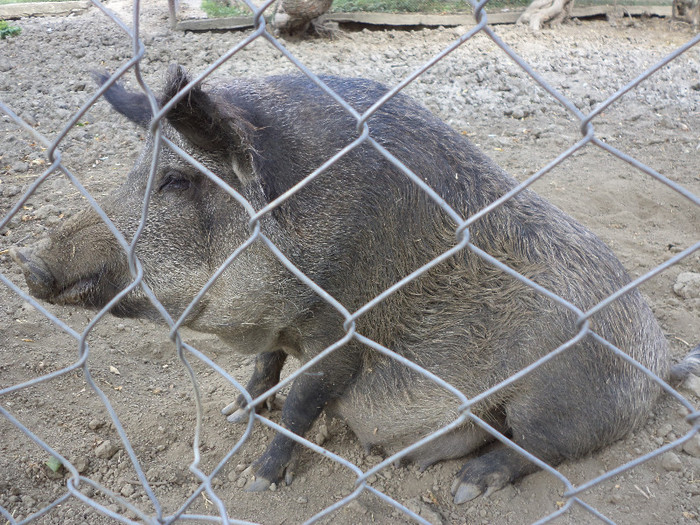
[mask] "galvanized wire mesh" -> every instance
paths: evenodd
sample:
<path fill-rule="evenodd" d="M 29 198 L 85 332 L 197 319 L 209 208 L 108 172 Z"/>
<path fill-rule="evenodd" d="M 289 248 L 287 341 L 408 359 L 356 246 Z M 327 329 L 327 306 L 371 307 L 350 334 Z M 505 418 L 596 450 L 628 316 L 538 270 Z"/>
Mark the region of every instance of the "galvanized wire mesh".
<path fill-rule="evenodd" d="M 70 473 L 65 491 L 51 503 L 18 522 L 7 509 L 0 507 L 0 514 L 10 523 L 30 523 L 73 497 L 122 523 L 171 523 L 180 520 L 244 523 L 229 514 L 212 481 L 249 438 L 255 423 L 263 424 L 355 473 L 355 490 L 307 520 L 311 523 L 328 516 L 365 492 L 375 495 L 419 523 L 429 523 L 395 499 L 367 483 L 369 478 L 389 465 L 469 420 L 561 481 L 566 488 L 564 504 L 539 522 L 548 522 L 578 506 L 605 523 L 613 522 L 579 497 L 586 490 L 690 440 L 700 427 L 697 408 L 661 379 L 590 329 L 589 318 L 621 296 L 699 249 L 700 241 L 679 253 L 606 298 L 586 312 L 519 273 L 470 242 L 470 225 L 514 197 L 586 145 L 594 145 L 626 162 L 681 195 L 695 206 L 700 206 L 700 198 L 687 189 L 596 137 L 593 119 L 671 61 L 700 41 L 700 34 L 662 59 L 586 114 L 551 86 L 491 30 L 483 8 L 487 2 L 472 3 L 477 24 L 437 55 L 414 71 L 362 114 L 355 110 L 289 51 L 281 41 L 268 31 L 263 13 L 274 0 L 257 7 L 246 1 L 256 14 L 255 30 L 194 78 L 184 89 L 161 109 L 141 74 L 140 65 L 145 49 L 139 34 L 139 1 L 134 4 L 133 29 L 95 0 L 94 5 L 116 24 L 133 43 L 133 56 L 76 112 L 52 141 L 44 137 L 0 100 L 0 109 L 46 149 L 50 166 L 38 177 L 0 222 L 0 229 L 8 223 L 51 174 L 60 172 L 71 181 L 105 223 L 127 254 L 133 281 L 96 315 L 82 332 L 77 332 L 3 275 L 0 279 L 11 291 L 45 315 L 55 326 L 76 340 L 79 358 L 68 367 L 0 390 L 0 398 L 79 369 L 91 389 L 99 396 L 110 416 L 152 509 L 148 512 L 81 473 L 73 464 L 19 421 L 2 403 L 0 413 L 17 429 L 62 463 Z M 443 58 L 480 32 L 488 36 L 499 48 L 580 123 L 581 139 L 507 194 L 466 219 L 427 184 L 373 138 L 366 122 L 380 107 Z M 162 134 L 161 122 L 169 110 L 195 86 L 252 42 L 259 39 L 266 40 L 331 97 L 357 122 L 357 138 L 294 186 L 261 209 L 256 211 L 237 191 Z M 456 223 L 456 245 L 398 282 L 353 312 L 312 281 L 261 231 L 260 221 L 354 148 L 367 143 L 400 170 Z M 578 319 L 576 336 L 514 375 L 471 399 L 441 378 L 356 331 L 355 321 L 382 301 L 435 266 L 463 249 L 469 251 L 572 312 Z M 593 337 L 619 357 L 634 364 L 688 410 L 689 429 L 685 434 L 669 443 L 577 486 L 555 469 L 509 440 L 470 410 L 472 406 L 543 365 L 585 337 Z M 343 345 L 353 340 L 384 354 L 452 393 L 460 405 L 460 415 L 451 423 L 366 470 L 287 429 L 252 410 L 333 352 L 343 352 Z M 88 336 L 113 305 L 137 286 L 142 289 L 168 325 L 180 359 L 192 381 L 197 409 L 191 470 L 200 482 L 197 489 L 175 512 L 166 515 L 157 498 L 112 404 L 91 376 Z M 254 242 L 263 242 L 281 263 L 343 317 L 345 335 L 272 388 L 253 399 L 241 384 L 217 363 L 181 339 L 179 329 L 194 306 L 230 264 Z M 143 270 L 134 249 L 146 222 L 160 148 L 169 148 L 208 177 L 245 208 L 250 217 L 250 236 L 225 261 L 179 318 L 172 318 L 143 280 Z M 133 72 L 150 101 L 155 115 L 150 127 L 156 143 L 139 229 L 128 242 L 77 178 L 62 161 L 60 146 L 69 132 L 106 90 L 129 70 Z M 208 474 L 200 468 L 200 438 L 202 431 L 202 407 L 199 387 L 190 360 L 199 360 L 233 385 L 247 400 L 248 427 L 238 441 Z M 216 507 L 217 516 L 189 513 L 188 508 L 203 492 Z M 83 483 L 91 486 L 108 500 L 129 510 L 130 518 L 78 490 Z"/>
<path fill-rule="evenodd" d="M 353 12 L 357 11 L 374 12 L 395 12 L 418 13 L 457 13 L 466 11 L 470 6 L 461 0 L 342 0 L 336 1 L 332 7 L 333 11 L 344 12 Z M 522 1 L 520 4 L 513 2 L 508 5 L 523 5 Z"/>

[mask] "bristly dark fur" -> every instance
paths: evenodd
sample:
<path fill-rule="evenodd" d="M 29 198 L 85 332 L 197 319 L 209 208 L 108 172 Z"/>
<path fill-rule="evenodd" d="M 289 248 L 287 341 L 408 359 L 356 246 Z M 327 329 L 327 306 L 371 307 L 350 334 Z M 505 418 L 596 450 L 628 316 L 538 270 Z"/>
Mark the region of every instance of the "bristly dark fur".
<path fill-rule="evenodd" d="M 112 85 L 103 95 L 113 108 L 133 122 L 144 128 L 147 127 L 153 115 L 148 98 L 145 94 L 131 92 L 125 89 L 121 84 L 117 82 Z M 93 71 L 92 75 L 97 84 L 102 86 L 109 80 L 110 76 L 107 72 Z"/>
<path fill-rule="evenodd" d="M 172 126 L 192 143 L 206 151 L 230 153 L 231 149 L 236 148 L 240 154 L 249 150 L 251 146 L 248 134 L 253 127 L 246 117 L 245 112 L 235 107 L 228 107 L 215 100 L 197 84 L 191 88 L 189 92 L 173 106 L 167 114 L 167 119 Z M 182 91 L 191 82 L 184 68 L 176 64 L 170 64 L 161 104 L 163 106 Z"/>
<path fill-rule="evenodd" d="M 222 264 L 228 265 L 183 325 L 218 335 L 236 351 L 259 354 L 248 391 L 258 397 L 278 381 L 287 354 L 307 362 L 346 335 L 341 314 L 286 269 L 261 238 L 251 241 L 250 215 L 237 196 L 258 211 L 315 171 L 359 136 L 357 119 L 303 74 L 234 80 L 182 90 L 191 83 L 183 68 L 171 65 L 160 107 L 181 96 L 168 113 L 165 134 L 239 193 L 224 190 L 185 159 L 162 147 L 156 173 L 151 169 L 154 140 L 147 140 L 143 154 L 123 185 L 104 200 L 103 209 L 127 238 L 139 231 L 137 251 L 146 282 L 170 315 L 179 316 Z M 580 332 L 577 312 L 534 290 L 527 278 L 586 312 L 631 281 L 612 251 L 585 227 L 531 191 L 525 189 L 469 226 L 470 246 L 415 278 L 356 319 L 355 330 L 361 335 L 419 364 L 472 399 L 569 341 Z M 368 141 L 358 144 L 253 226 L 310 279 L 351 312 L 456 245 L 454 220 Z M 511 437 L 515 443 L 551 466 L 590 452 L 626 435 L 645 421 L 661 388 L 587 333 L 575 345 L 470 408 L 470 412 Z M 461 416 L 460 400 L 425 377 L 353 339 L 293 380 L 281 416 L 282 426 L 302 436 L 325 408 L 343 418 L 365 446 L 396 452 Z M 367 121 L 371 137 L 438 193 L 459 215 L 469 218 L 518 185 L 471 142 L 408 97 L 400 94 L 387 101 Z M 92 275 L 101 295 L 85 306 L 103 306 L 132 280 L 126 254 L 90 206 L 32 248 L 13 254 L 28 278 L 38 283 L 32 293 L 45 298 Z M 588 319 L 592 330 L 659 376 L 669 377 L 666 339 L 640 293 L 633 289 Z M 452 489 L 457 504 L 496 489 L 534 470 L 534 464 L 498 443 L 462 469 Z M 495 438 L 470 421 L 411 453 L 409 459 L 422 465 L 470 454 Z M 293 461 L 296 442 L 279 433 L 254 465 L 256 480 L 248 489 L 261 490 L 282 479 Z M 327 76 L 320 79 L 360 113 L 386 94 L 387 87 L 372 81 Z M 146 127 L 151 114 L 146 97 L 114 85 L 105 96 L 121 114 Z M 143 290 L 137 288 L 121 299 L 119 314 L 159 318 Z M 154 176 L 146 222 L 139 230 L 144 191 Z M 483 252 L 520 273 L 518 279 L 490 263 Z M 696 369 L 697 353 L 677 372 Z M 231 413 L 235 420 L 245 408 L 241 400 Z M 46 269 L 46 279 L 31 268 Z"/>

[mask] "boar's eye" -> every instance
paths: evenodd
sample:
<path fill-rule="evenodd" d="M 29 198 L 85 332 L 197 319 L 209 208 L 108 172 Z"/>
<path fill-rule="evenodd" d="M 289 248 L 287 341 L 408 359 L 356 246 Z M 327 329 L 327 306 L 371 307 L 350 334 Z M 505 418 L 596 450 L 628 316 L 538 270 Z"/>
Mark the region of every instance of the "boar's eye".
<path fill-rule="evenodd" d="M 162 178 L 157 192 L 170 191 L 184 191 L 190 188 L 191 182 L 189 178 L 177 172 L 169 172 Z"/>

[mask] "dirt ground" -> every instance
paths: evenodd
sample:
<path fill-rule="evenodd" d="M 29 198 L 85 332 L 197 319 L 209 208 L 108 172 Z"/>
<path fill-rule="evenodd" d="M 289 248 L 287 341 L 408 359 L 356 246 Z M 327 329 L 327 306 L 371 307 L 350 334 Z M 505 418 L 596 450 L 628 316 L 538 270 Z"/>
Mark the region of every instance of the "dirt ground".
<path fill-rule="evenodd" d="M 146 321 L 120 320 L 107 316 L 90 332 L 88 366 L 95 383 L 105 392 L 128 436 L 165 517 L 176 512 L 199 485 L 189 470 L 196 417 L 192 385 L 163 327 Z M 580 124 L 487 38 L 480 34 L 438 63 L 405 90 L 455 128 L 469 136 L 514 176 L 524 180 L 581 138 Z M 609 244 L 635 278 L 699 241 L 700 209 L 648 175 L 596 147 L 588 145 L 535 184 L 536 190 L 592 229 Z M 116 69 L 131 57 L 132 46 L 121 30 L 94 7 L 83 16 L 21 20 L 22 35 L 0 41 L 0 100 L 46 137 L 53 139 L 94 91 L 90 69 Z M 658 19 L 577 22 L 533 36 L 524 27 L 498 26 L 495 31 L 546 80 L 585 113 L 693 36 L 689 27 Z M 593 120 L 598 137 L 696 194 L 700 194 L 700 50 L 697 45 L 655 74 Z M 69 460 L 80 472 L 153 517 L 158 514 L 142 486 L 101 400 L 77 370 L 0 397 L 1 406 Z M 563 483 L 540 471 L 488 497 L 455 507 L 448 489 L 463 461 L 449 461 L 420 472 L 412 465 L 386 469 L 371 479 L 373 486 L 435 523 L 531 523 L 559 509 L 565 502 Z M 681 449 L 654 458 L 583 493 L 580 499 L 618 524 L 696 523 L 700 514 L 700 440 L 696 437 Z M 295 482 L 267 493 L 245 493 L 242 470 L 262 451 L 272 435 L 271 429 L 256 425 L 248 442 L 226 463 L 213 483 L 231 518 L 269 524 L 300 523 L 353 491 L 354 477 L 347 469 L 306 450 Z M 344 29 L 335 40 L 284 41 L 285 47 L 314 72 L 367 77 L 394 84 L 467 31 L 467 27 L 397 31 Z M 0 390 L 39 377 L 78 361 L 78 343 L 4 285 L 0 305 Z M 112 112 L 102 100 L 73 127 L 59 147 L 64 163 L 98 200 L 118 184 L 136 158 L 144 139 L 143 132 Z M 66 493 L 67 473 L 47 468 L 48 454 L 4 418 L 0 418 L 0 501 L 3 514 L 20 521 Z M 145 78 L 159 88 L 169 62 L 177 62 L 198 73 L 250 33 L 246 32 L 178 33 L 168 29 L 166 2 L 147 2 L 140 24 L 147 52 L 141 64 Z M 700 257 L 697 252 L 641 286 L 666 334 L 676 361 L 700 340 Z M 6 253 L 9 246 L 26 244 L 83 207 L 85 201 L 65 177 L 52 174 L 0 231 L 0 272 L 24 290 L 23 278 Z M 597 454 L 558 467 L 575 484 L 580 484 L 688 433 L 683 407 L 665 395 L 643 429 Z M 3 114 L 0 118 L 0 219 L 7 214 L 47 166 L 45 148 Z M 203 397 L 201 468 L 209 473 L 238 441 L 245 428 L 227 423 L 219 410 L 235 398 L 236 390 L 211 368 L 190 357 Z M 224 64 L 216 75 L 264 75 L 294 70 L 294 66 L 267 42 L 257 41 Z M 365 453 L 343 422 L 323 418 L 310 433 L 310 438 L 366 470 L 381 459 Z M 330 516 L 328 523 L 405 523 L 411 520 L 375 496 L 366 494 Z M 232 355 L 217 338 L 184 330 L 183 338 L 245 383 L 252 370 L 252 358 Z M 72 496 L 34 522 L 50 524 L 99 524 L 116 522 Z M 77 331 L 83 331 L 95 313 L 48 305 L 47 309 Z M 83 482 L 79 490 L 113 512 L 138 521 L 135 514 Z M 576 505 L 553 523 L 595 523 L 595 517 Z M 212 499 L 198 494 L 187 513 L 218 515 Z M 686 385 L 680 392 L 698 407 L 698 383 Z M 107 2 L 107 6 L 131 21 L 126 2 Z M 689 285 L 677 286 L 680 273 Z"/>

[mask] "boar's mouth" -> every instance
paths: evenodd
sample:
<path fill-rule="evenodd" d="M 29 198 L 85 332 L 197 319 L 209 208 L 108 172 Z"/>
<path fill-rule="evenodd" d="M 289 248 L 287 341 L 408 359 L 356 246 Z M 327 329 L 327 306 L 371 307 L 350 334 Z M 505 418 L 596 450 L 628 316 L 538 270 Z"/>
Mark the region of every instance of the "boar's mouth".
<path fill-rule="evenodd" d="M 57 289 L 47 300 L 55 304 L 79 306 L 92 309 L 101 309 L 126 287 L 129 283 L 119 284 L 114 281 L 105 268 L 96 273 L 76 280 Z M 132 305 L 126 304 L 133 302 L 128 300 L 131 295 L 130 293 L 110 309 L 110 313 L 119 317 L 133 317 L 137 315 Z"/>
<path fill-rule="evenodd" d="M 107 304 L 129 284 L 127 283 L 120 285 L 113 282 L 105 272 L 100 272 L 89 277 L 82 278 L 60 289 L 49 301 L 55 304 L 66 305 L 73 305 L 100 310 Z M 144 298 L 137 298 L 130 292 L 110 308 L 109 313 L 120 318 L 137 318 L 150 317 L 150 313 L 156 313 L 149 301 Z"/>
<path fill-rule="evenodd" d="M 63 305 L 78 305 L 99 308 L 103 306 L 107 301 L 100 301 L 96 296 L 97 285 L 99 278 L 99 273 L 90 277 L 82 278 L 70 284 L 59 289 L 53 296 L 48 298 L 50 302 Z"/>
<path fill-rule="evenodd" d="M 11 257 L 18 263 L 22 270 L 31 294 L 35 297 L 54 304 L 65 305 L 77 305 L 92 308 L 101 308 L 105 305 L 121 290 L 110 282 L 105 266 L 97 271 L 86 276 L 82 276 L 65 284 L 63 278 L 58 278 L 43 258 L 30 249 L 21 249 L 11 248 L 9 252 Z"/>
<path fill-rule="evenodd" d="M 10 255 L 22 270 L 31 295 L 37 298 L 53 304 L 78 306 L 98 310 L 103 308 L 118 294 L 130 284 L 130 279 L 121 277 L 119 270 L 111 266 L 104 266 L 93 273 L 70 280 L 59 274 L 58 278 L 42 257 L 30 249 L 19 249 L 14 247 L 9 249 Z M 123 318 L 146 318 L 161 319 L 160 315 L 147 298 L 133 291 L 125 296 L 110 309 L 110 314 Z M 200 304 L 187 318 L 192 319 L 198 316 L 204 305 Z"/>

